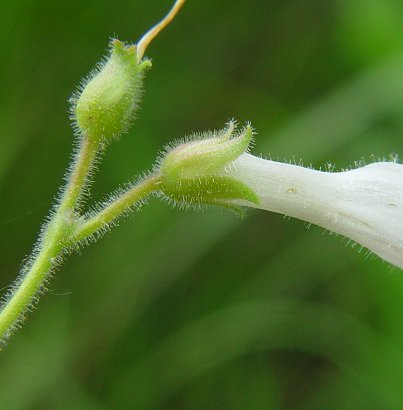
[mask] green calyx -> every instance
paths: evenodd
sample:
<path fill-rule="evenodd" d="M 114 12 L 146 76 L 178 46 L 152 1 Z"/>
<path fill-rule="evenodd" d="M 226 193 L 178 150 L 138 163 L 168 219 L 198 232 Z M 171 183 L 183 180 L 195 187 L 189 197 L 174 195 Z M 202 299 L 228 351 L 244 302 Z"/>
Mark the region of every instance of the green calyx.
<path fill-rule="evenodd" d="M 159 170 L 162 177 L 160 188 L 167 197 L 180 204 L 197 204 L 218 205 L 233 208 L 238 208 L 233 202 L 237 200 L 245 201 L 255 204 L 259 204 L 259 199 L 253 190 L 243 183 L 231 177 L 228 171 L 235 160 L 247 150 L 253 135 L 252 127 L 248 125 L 234 136 L 235 122 L 229 122 L 226 128 L 217 133 L 208 133 L 201 139 L 184 142 L 168 152 L 162 160 Z"/>
<path fill-rule="evenodd" d="M 144 70 L 152 66 L 148 59 L 137 63 L 137 51 L 135 45 L 128 45 L 116 39 L 110 42 L 110 53 L 105 63 L 89 79 L 83 87 L 80 93 L 72 98 L 72 110 L 73 118 L 80 134 L 89 138 L 93 138 L 103 142 L 108 142 L 112 139 L 118 137 L 127 130 L 134 116 L 141 93 Z"/>

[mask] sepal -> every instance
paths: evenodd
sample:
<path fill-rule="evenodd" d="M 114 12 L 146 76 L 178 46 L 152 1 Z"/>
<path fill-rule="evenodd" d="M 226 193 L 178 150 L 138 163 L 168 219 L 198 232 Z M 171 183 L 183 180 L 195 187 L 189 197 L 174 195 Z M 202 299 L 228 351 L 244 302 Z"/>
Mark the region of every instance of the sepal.
<path fill-rule="evenodd" d="M 231 208 L 236 205 L 232 201 L 239 200 L 258 205 L 259 199 L 255 192 L 241 181 L 229 176 L 228 172 L 236 159 L 247 151 L 253 136 L 252 126 L 248 125 L 236 134 L 236 124 L 231 120 L 224 129 L 218 132 L 207 132 L 203 137 L 197 136 L 178 145 L 174 148 L 169 150 L 160 162 L 159 172 L 162 178 L 161 190 L 168 198 L 179 204 L 194 204 L 217 205 Z"/>
<path fill-rule="evenodd" d="M 140 98 L 144 71 L 151 66 L 151 62 L 147 60 L 137 62 L 137 50 L 135 45 L 129 45 L 115 39 L 110 42 L 110 51 L 109 56 L 103 64 L 86 80 L 78 93 L 71 98 L 72 108 L 72 118 L 79 134 L 91 138 L 97 139 L 101 142 L 108 142 L 118 137 L 128 129 L 134 116 Z"/>

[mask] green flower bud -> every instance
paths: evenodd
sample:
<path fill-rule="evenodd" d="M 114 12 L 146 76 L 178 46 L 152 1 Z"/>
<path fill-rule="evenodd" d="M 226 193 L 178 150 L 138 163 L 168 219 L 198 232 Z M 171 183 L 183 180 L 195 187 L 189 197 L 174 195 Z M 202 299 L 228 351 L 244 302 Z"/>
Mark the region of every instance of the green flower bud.
<path fill-rule="evenodd" d="M 144 70 L 152 65 L 149 60 L 137 62 L 137 50 L 135 45 L 128 45 L 116 39 L 110 42 L 110 55 L 106 60 L 84 83 L 77 95 L 72 97 L 72 117 L 79 133 L 89 138 L 94 138 L 106 143 L 112 139 L 118 137 L 127 130 L 134 116 L 141 93 Z"/>
<path fill-rule="evenodd" d="M 201 136 L 197 135 L 173 148 L 170 148 L 166 154 L 160 161 L 159 171 L 161 175 L 161 190 L 168 198 L 181 205 L 202 204 L 219 205 L 238 209 L 233 200 L 242 200 L 256 205 L 259 201 L 253 190 L 243 183 L 229 176 L 228 171 L 235 160 L 247 150 L 253 135 L 252 127 L 248 125 L 234 136 L 235 122 L 229 122 L 226 128 L 218 132 L 209 132 Z"/>

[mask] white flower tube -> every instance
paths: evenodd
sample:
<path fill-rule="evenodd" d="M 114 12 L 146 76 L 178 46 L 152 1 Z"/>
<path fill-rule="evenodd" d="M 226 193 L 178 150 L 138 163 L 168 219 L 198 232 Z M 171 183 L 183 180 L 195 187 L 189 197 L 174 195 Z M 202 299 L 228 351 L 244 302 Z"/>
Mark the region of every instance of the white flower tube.
<path fill-rule="evenodd" d="M 244 153 L 233 162 L 234 166 L 227 173 L 253 190 L 259 199 L 258 206 L 241 200 L 234 201 L 239 204 L 285 214 L 315 224 L 352 239 L 396 266 L 403 268 L 403 165 L 391 162 L 380 162 L 344 172 L 331 173 L 318 171 L 294 165 L 266 160 Z"/>

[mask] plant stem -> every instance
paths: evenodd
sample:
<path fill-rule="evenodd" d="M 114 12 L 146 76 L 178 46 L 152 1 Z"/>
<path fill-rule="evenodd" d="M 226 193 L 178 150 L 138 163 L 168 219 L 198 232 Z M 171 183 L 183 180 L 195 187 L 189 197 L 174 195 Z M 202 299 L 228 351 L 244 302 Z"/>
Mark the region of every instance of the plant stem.
<path fill-rule="evenodd" d="M 12 330 L 27 308 L 31 306 L 34 297 L 40 289 L 46 276 L 52 268 L 59 251 L 57 243 L 54 242 L 47 247 L 41 249 L 31 267 L 1 312 L 0 317 L 0 338 L 5 339 L 11 335 Z"/>
<path fill-rule="evenodd" d="M 68 241 L 68 245 L 73 245 L 87 238 L 96 232 L 106 227 L 114 220 L 123 214 L 135 204 L 157 189 L 160 182 L 160 175 L 151 175 L 129 190 L 124 193 L 95 215 L 86 221 L 73 232 Z"/>
<path fill-rule="evenodd" d="M 75 220 L 74 211 L 78 200 L 83 190 L 89 173 L 99 147 L 99 143 L 90 138 L 84 138 L 79 151 L 76 156 L 68 182 L 57 211 L 48 224 L 46 229 L 41 238 L 37 249 L 34 254 L 31 266 L 27 269 L 26 274 L 23 269 L 23 277 L 16 284 L 12 292 L 3 305 L 0 314 L 0 339 L 3 340 L 9 337 L 23 315 L 25 311 L 35 303 L 35 297 L 41 289 L 47 276 L 55 266 L 58 258 L 65 248 L 63 240 L 70 231 Z"/>
<path fill-rule="evenodd" d="M 39 245 L 34 253 L 31 264 L 23 271 L 22 278 L 16 282 L 13 290 L 3 305 L 0 315 L 0 340 L 7 339 L 23 317 L 25 311 L 35 303 L 37 295 L 42 289 L 48 275 L 56 265 L 58 259 L 66 249 L 71 247 L 106 227 L 113 221 L 127 211 L 135 204 L 157 189 L 160 182 L 160 175 L 151 175 L 115 199 L 107 206 L 89 219 L 80 224 L 80 216 L 75 214 L 77 204 L 83 191 L 89 174 L 100 146 L 98 142 L 88 138 L 84 138 L 80 149 L 75 158 L 69 178 L 59 206 L 40 239 Z"/>
<path fill-rule="evenodd" d="M 94 138 L 83 138 L 82 144 L 76 156 L 75 160 L 68 184 L 62 198 L 61 203 L 57 211 L 57 214 L 61 214 L 67 211 L 73 211 L 85 185 L 86 180 L 93 163 L 99 147 L 99 141 Z"/>

